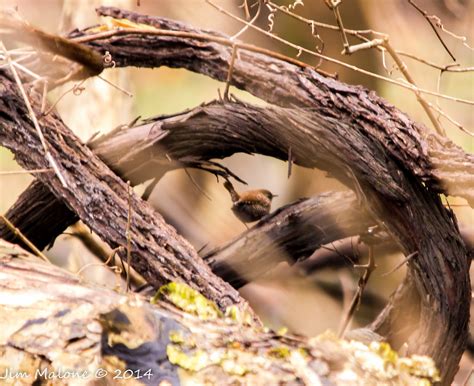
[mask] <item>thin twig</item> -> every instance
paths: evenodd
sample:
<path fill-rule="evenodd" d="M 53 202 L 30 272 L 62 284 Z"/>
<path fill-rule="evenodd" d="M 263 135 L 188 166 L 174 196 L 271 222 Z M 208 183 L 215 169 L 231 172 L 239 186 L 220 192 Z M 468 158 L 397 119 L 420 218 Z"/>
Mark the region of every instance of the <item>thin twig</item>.
<path fill-rule="evenodd" d="M 427 12 L 422 9 L 412 0 L 408 0 L 408 3 L 414 7 L 417 11 L 423 15 L 423 16 L 428 22 L 431 27 L 435 33 L 438 39 L 454 62 L 456 59 L 441 37 L 438 32 L 436 27 L 431 20 L 430 16 L 427 13 Z"/>
<path fill-rule="evenodd" d="M 383 45 L 383 46 L 391 56 L 395 62 L 401 72 L 409 83 L 413 85 L 415 88 L 414 92 L 421 106 L 422 106 L 436 130 L 439 134 L 445 136 L 446 134 L 444 130 L 439 123 L 433 113 L 428 103 L 417 90 L 419 90 L 415 83 L 414 79 L 408 71 L 406 64 L 401 60 L 389 43 L 388 39 L 385 39 Z"/>
<path fill-rule="evenodd" d="M 227 75 L 226 83 L 223 95 L 224 100 L 228 101 L 229 99 L 229 89 L 232 78 L 234 67 L 237 50 L 237 44 L 234 44 L 232 48 L 232 52 Z"/>
<path fill-rule="evenodd" d="M 341 18 L 338 6 L 340 5 L 340 2 L 335 2 L 335 3 L 329 0 L 330 1 L 326 1 L 326 3 L 330 9 L 332 9 L 333 12 L 340 32 L 342 37 L 343 45 L 343 53 L 345 53 L 349 47 L 350 46 L 343 24 L 342 18 Z"/>
<path fill-rule="evenodd" d="M 212 201 L 212 199 L 198 184 L 189 172 L 187 168 L 184 168 L 184 170 L 186 174 L 192 183 L 194 187 L 208 199 L 211 201 Z"/>
<path fill-rule="evenodd" d="M 320 70 L 309 64 L 276 52 L 250 44 L 244 43 L 236 43 L 226 38 L 200 33 L 193 33 L 189 32 L 157 29 L 153 30 L 131 29 L 122 29 L 106 31 L 70 39 L 77 42 L 86 42 L 110 38 L 115 36 L 132 35 L 170 36 L 188 38 L 215 42 L 230 47 L 237 44 L 240 49 L 263 54 L 273 58 L 287 62 L 303 68 L 311 68 L 325 76 L 330 76 L 325 72 Z M 414 87 L 410 85 L 357 67 L 321 54 L 311 50 L 298 46 L 268 32 L 256 26 L 253 25 L 250 27 L 284 44 L 314 56 L 360 73 L 376 78 L 412 91 L 418 90 L 418 92 L 465 104 L 474 105 L 474 101 L 464 99 L 438 93 L 428 90 Z M 208 0 L 206 2 L 220 10 L 230 17 L 243 23 L 246 23 L 246 21 L 230 13 Z"/>
<path fill-rule="evenodd" d="M 2 171 L 1 170 L 0 175 L 9 175 L 28 174 L 32 174 L 43 173 L 54 172 L 54 170 L 52 169 L 33 169 L 32 170 L 28 170 L 8 171 Z"/>
<path fill-rule="evenodd" d="M 249 21 L 249 24 L 254 24 L 260 14 L 262 0 L 257 0 L 258 3 L 258 7 L 256 13 L 252 19 L 252 20 Z M 241 30 L 230 38 L 231 40 L 235 40 L 246 31 L 249 27 L 248 25 L 245 25 Z M 248 12 L 248 8 L 246 7 L 247 12 Z M 246 0 L 245 3 L 246 5 Z"/>
<path fill-rule="evenodd" d="M 313 28 L 317 26 L 318 27 L 330 30 L 336 31 L 340 30 L 338 26 L 320 22 L 310 19 L 304 17 L 292 12 L 285 7 L 276 4 L 269 0 L 267 0 L 266 4 L 282 13 L 307 24 Z M 469 72 L 474 71 L 474 67 L 456 68 L 452 68 L 455 66 L 459 66 L 459 64 L 454 64 L 440 65 L 421 58 L 413 54 L 398 50 L 394 51 L 400 55 L 405 56 L 429 66 L 442 70 L 452 72 Z M 353 36 L 365 42 L 370 42 L 371 40 L 362 35 L 372 34 L 384 38 L 388 36 L 381 32 L 369 29 L 365 30 L 354 30 L 345 28 L 345 33 Z M 455 38 L 465 42 L 466 38 L 453 34 Z M 444 32 L 449 33 L 449 31 L 445 31 L 442 27 L 440 27 Z M 378 47 L 379 48 L 383 53 L 383 48 Z M 472 49 L 469 45 L 468 48 Z"/>
<path fill-rule="evenodd" d="M 0 214 L 0 218 L 6 225 L 14 235 L 20 238 L 22 242 L 28 246 L 35 254 L 46 262 L 51 263 L 49 259 L 27 238 L 21 231 L 2 214 Z"/>
<path fill-rule="evenodd" d="M 127 181 L 128 204 L 127 225 L 126 233 L 127 245 L 127 268 L 126 287 L 127 291 L 130 291 L 130 278 L 131 256 L 131 218 L 132 214 L 131 203 L 132 190 L 131 186 L 130 181 Z"/>
<path fill-rule="evenodd" d="M 409 262 L 412 258 L 418 255 L 418 251 L 417 251 L 410 254 L 392 269 L 389 271 L 380 275 L 382 277 L 388 276 L 395 272 L 399 269 L 404 265 Z"/>
<path fill-rule="evenodd" d="M 43 81 L 43 86 L 41 102 L 41 106 L 40 110 L 41 114 L 43 114 L 46 108 L 47 99 L 48 87 L 48 82 L 45 78 Z"/>
<path fill-rule="evenodd" d="M 118 268 L 118 267 L 108 265 L 110 262 L 114 257 L 116 253 L 120 248 L 121 247 L 118 247 L 113 250 L 104 262 L 96 263 L 92 263 L 86 264 L 79 269 L 76 273 L 76 275 L 80 275 L 84 270 L 90 267 L 97 266 L 101 266 L 107 269 L 111 269 Z"/>
<path fill-rule="evenodd" d="M 159 181 L 159 178 L 154 178 L 151 182 L 146 188 L 141 197 L 143 201 L 148 201 L 148 200 L 151 195 L 151 194 Z"/>
<path fill-rule="evenodd" d="M 428 17 L 435 20 L 435 23 L 442 31 L 450 36 L 455 39 L 460 40 L 465 47 L 472 51 L 474 51 L 474 47 L 471 47 L 467 42 L 467 37 L 458 35 L 446 29 L 442 23 L 440 18 L 434 15 L 432 15 Z"/>
<path fill-rule="evenodd" d="M 383 39 L 376 39 L 353 46 L 349 45 L 344 29 L 343 22 L 339 12 L 338 5 L 341 3 L 335 3 L 330 0 L 327 0 L 326 3 L 334 12 L 338 26 L 342 35 L 344 44 L 342 54 L 351 54 L 358 51 L 375 47 L 382 45 L 385 48 L 397 65 L 400 71 L 409 83 L 418 88 L 405 63 L 400 58 L 390 44 L 387 36 Z M 445 132 L 439 122 L 434 115 L 427 102 L 419 92 L 415 90 L 415 94 L 420 104 L 425 111 L 437 132 L 441 135 L 445 136 Z"/>
<path fill-rule="evenodd" d="M 474 67 L 460 67 L 460 63 L 452 63 L 445 65 L 441 65 L 418 57 L 412 54 L 403 51 L 397 50 L 395 51 L 398 55 L 407 57 L 420 62 L 431 67 L 441 70 L 445 72 L 459 73 L 468 72 L 474 72 Z"/>
<path fill-rule="evenodd" d="M 106 83 L 112 87 L 123 93 L 129 97 L 132 98 L 134 95 L 130 92 L 126 90 L 115 84 L 109 80 L 99 75 L 97 75 L 98 78 Z"/>
<path fill-rule="evenodd" d="M 75 84 L 70 88 L 63 92 L 56 100 L 48 109 L 48 110 L 43 113 L 43 116 L 46 116 L 50 114 L 61 100 L 64 97 L 71 92 L 76 96 L 80 95 L 85 89 L 85 87 L 81 87 L 87 79 L 82 79 L 79 83 Z"/>
<path fill-rule="evenodd" d="M 245 13 L 246 19 L 249 20 L 250 18 L 250 14 L 248 5 L 247 0 L 243 0 L 243 3 L 237 8 L 243 8 Z"/>
<path fill-rule="evenodd" d="M 383 39 L 373 39 L 360 44 L 352 45 L 349 46 L 344 48 L 343 53 L 344 54 L 352 54 L 359 51 L 367 49 L 375 48 L 380 46 L 384 43 Z"/>
<path fill-rule="evenodd" d="M 369 251 L 368 264 L 364 267 L 366 268 L 362 276 L 359 278 L 358 287 L 355 293 L 350 306 L 344 318 L 338 333 L 338 337 L 341 338 L 343 337 L 346 331 L 348 326 L 352 319 L 360 303 L 362 296 L 364 290 L 369 280 L 372 273 L 376 267 L 373 254 L 373 246 L 369 246 Z"/>
<path fill-rule="evenodd" d="M 292 170 L 293 158 L 292 154 L 292 150 L 291 145 L 288 149 L 288 169 L 287 174 L 288 180 L 291 176 Z"/>
<path fill-rule="evenodd" d="M 436 106 L 429 102 L 426 102 L 430 107 L 436 111 L 450 122 L 459 129 L 459 130 L 472 137 L 474 137 L 474 132 L 470 131 L 463 126 L 446 113 L 440 108 Z"/>
<path fill-rule="evenodd" d="M 47 159 L 49 163 L 54 170 L 63 187 L 67 189 L 67 183 L 60 171 L 58 166 L 56 162 L 49 151 L 48 146 L 43 134 L 40 126 L 27 95 L 20 78 L 15 68 L 12 64 L 10 56 L 3 43 L 0 40 L 0 46 L 3 50 L 7 61 L 10 66 L 10 69 L 21 94 L 28 111 L 31 119 L 36 130 Z"/>
<path fill-rule="evenodd" d="M 249 25 L 249 27 L 256 30 L 265 35 L 286 45 L 314 56 L 355 71 L 405 88 L 418 92 L 441 97 L 442 98 L 455 101 L 462 103 L 473 105 L 474 101 L 454 97 L 437 93 L 429 90 L 418 88 L 412 85 L 403 83 L 386 77 L 357 67 L 327 56 L 320 54 L 316 52 L 297 45 L 277 36 L 254 25 Z M 210 0 L 204 0 L 209 4 L 216 9 L 235 20 L 245 24 L 249 23 L 216 4 Z M 247 49 L 251 51 L 263 53 L 259 47 L 239 43 L 239 48 Z M 269 56 L 275 57 L 274 52 L 270 51 Z M 313 67 L 306 64 L 303 67 Z M 173 33 L 178 31 L 169 31 Z"/>

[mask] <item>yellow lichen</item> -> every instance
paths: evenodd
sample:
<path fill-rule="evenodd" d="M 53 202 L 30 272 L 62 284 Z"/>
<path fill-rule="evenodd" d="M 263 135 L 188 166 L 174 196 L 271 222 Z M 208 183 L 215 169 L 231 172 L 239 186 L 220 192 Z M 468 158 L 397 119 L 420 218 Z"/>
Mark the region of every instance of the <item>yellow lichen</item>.
<path fill-rule="evenodd" d="M 370 343 L 369 347 L 372 351 L 376 353 L 384 360 L 386 364 L 389 363 L 393 365 L 397 363 L 398 359 L 398 355 L 396 351 L 394 351 L 388 343 L 382 342 L 374 342 Z"/>
<path fill-rule="evenodd" d="M 247 310 L 241 310 L 238 306 L 234 305 L 227 307 L 225 313 L 225 317 L 229 319 L 233 322 L 240 324 L 252 325 L 253 317 L 251 313 L 246 311 Z"/>
<path fill-rule="evenodd" d="M 440 377 L 439 372 L 435 365 L 434 361 L 430 358 L 426 356 L 412 355 L 411 357 L 405 358 L 401 358 L 399 361 L 399 366 L 400 370 L 403 370 L 414 376 L 426 378 L 432 382 L 436 382 L 440 381 Z"/>
<path fill-rule="evenodd" d="M 167 355 L 170 363 L 177 365 L 184 369 L 191 371 L 199 371 L 204 368 L 212 364 L 214 364 L 209 356 L 205 351 L 201 350 L 196 350 L 189 354 L 184 352 L 177 346 L 173 344 L 169 344 L 167 347 Z"/>
<path fill-rule="evenodd" d="M 173 343 L 177 344 L 181 344 L 185 342 L 183 335 L 181 331 L 176 331 L 172 330 L 174 331 L 170 331 L 169 336 L 170 341 Z"/>
<path fill-rule="evenodd" d="M 211 302 L 198 292 L 185 284 L 181 283 L 171 282 L 161 287 L 150 301 L 153 305 L 160 299 L 166 299 L 172 303 L 177 307 L 188 313 L 193 314 L 204 320 L 214 320 L 223 316 L 221 312 L 218 308 L 215 303 Z"/>
<path fill-rule="evenodd" d="M 268 352 L 269 355 L 280 359 L 284 359 L 289 357 L 290 355 L 290 350 L 288 347 L 284 346 L 279 346 L 281 347 L 275 347 L 271 348 Z"/>

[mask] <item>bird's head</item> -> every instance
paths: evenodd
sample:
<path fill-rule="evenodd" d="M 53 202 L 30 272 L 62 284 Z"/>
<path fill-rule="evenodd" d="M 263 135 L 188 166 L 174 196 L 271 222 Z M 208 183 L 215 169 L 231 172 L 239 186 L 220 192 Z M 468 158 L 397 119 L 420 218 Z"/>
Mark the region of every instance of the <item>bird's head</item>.
<path fill-rule="evenodd" d="M 276 195 L 270 192 L 270 191 L 265 189 L 261 189 L 260 192 L 261 193 L 267 197 L 270 201 L 275 197 L 279 196 L 277 195 Z"/>

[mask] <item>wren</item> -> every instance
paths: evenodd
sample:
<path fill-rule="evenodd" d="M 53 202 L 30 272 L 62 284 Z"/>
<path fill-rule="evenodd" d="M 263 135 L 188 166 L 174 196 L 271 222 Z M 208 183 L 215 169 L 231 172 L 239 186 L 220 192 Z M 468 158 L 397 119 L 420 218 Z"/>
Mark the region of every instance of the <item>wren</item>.
<path fill-rule="evenodd" d="M 232 184 L 228 181 L 225 181 L 224 186 L 230 194 L 233 203 L 232 210 L 236 217 L 244 223 L 257 221 L 266 215 L 270 212 L 272 199 L 277 196 L 265 189 L 252 190 L 239 193 L 235 190 Z"/>

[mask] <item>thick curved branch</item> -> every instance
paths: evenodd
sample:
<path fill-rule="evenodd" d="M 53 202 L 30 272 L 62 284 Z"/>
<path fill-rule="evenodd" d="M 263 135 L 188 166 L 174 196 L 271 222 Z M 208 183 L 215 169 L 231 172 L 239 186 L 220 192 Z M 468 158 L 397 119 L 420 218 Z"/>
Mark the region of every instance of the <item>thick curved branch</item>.
<path fill-rule="evenodd" d="M 360 199 L 401 246 L 404 253 L 418 252 L 417 258 L 409 262 L 410 286 L 404 286 L 401 299 L 414 298 L 413 289 L 420 295 L 416 304 L 413 323 L 405 323 L 411 333 L 408 343 L 410 351 L 432 355 L 443 372 L 443 383 L 449 383 L 454 374 L 467 337 L 470 295 L 467 250 L 460 237 L 455 220 L 450 212 L 444 208 L 437 194 L 444 186 L 438 179 L 423 126 L 414 123 L 405 115 L 374 94 L 361 87 L 350 86 L 325 78 L 308 68 L 302 69 L 288 63 L 250 52 L 241 51 L 234 68 L 232 83 L 280 107 L 269 107 L 263 110 L 256 125 L 274 135 L 269 138 L 262 135 L 261 142 L 288 138 L 288 127 L 297 128 L 292 141 L 298 145 L 290 152 L 306 166 L 315 166 L 329 171 L 356 190 Z M 196 39 L 144 35 L 122 35 L 88 43 L 102 52 L 109 51 L 118 66 L 129 65 L 155 67 L 163 65 L 187 68 L 221 80 L 225 80 L 231 53 L 230 48 Z M 163 29 L 168 29 L 200 32 L 181 24 L 160 18 L 152 18 L 110 8 L 101 8 L 100 13 L 151 24 Z M 468 173 L 472 165 L 472 158 L 455 149 L 457 156 L 463 169 L 459 171 L 466 179 L 464 196 L 472 202 L 473 175 Z M 280 154 L 288 154 L 289 143 L 284 141 L 278 143 Z M 393 317 L 388 311 L 381 316 L 392 323 Z M 441 146 L 439 138 L 432 136 L 428 140 Z M 402 307 L 398 309 L 399 315 L 412 310 Z"/>
<path fill-rule="evenodd" d="M 183 281 L 197 289 L 224 308 L 228 305 L 242 301 L 236 291 L 213 274 L 191 245 L 170 226 L 164 222 L 163 218 L 133 193 L 129 194 L 127 185 L 118 177 L 84 145 L 73 134 L 56 115 L 52 114 L 41 119 L 41 127 L 51 155 L 56 160 L 67 183 L 67 188 L 52 173 L 43 173 L 37 177 L 50 191 L 108 244 L 113 248 L 122 246 L 122 253 L 128 243 L 127 232 L 129 201 L 132 213 L 130 231 L 132 266 L 151 284 L 156 288 L 170 281 Z M 4 71 L 0 72 L 0 143 L 12 151 L 18 163 L 26 169 L 48 168 L 48 164 L 34 127 L 31 122 L 23 100 L 18 91 L 17 84 L 7 76 Z M 34 92 L 29 93 L 34 106 L 40 106 L 40 96 Z M 54 227 L 67 224 L 66 219 Z"/>
<path fill-rule="evenodd" d="M 289 63 L 260 54 L 239 49 L 239 54 L 235 61 L 231 84 L 271 103 L 285 107 L 298 106 L 316 108 L 328 117 L 337 116 L 340 121 L 349 125 L 357 126 L 384 144 L 386 151 L 433 188 L 448 194 L 459 195 L 465 198 L 474 206 L 474 157 L 465 153 L 450 141 L 437 135 L 428 135 L 428 130 L 422 125 L 415 122 L 372 92 L 360 86 L 352 86 L 322 76 L 309 68 L 301 68 Z M 121 35 L 90 42 L 90 46 L 111 54 L 117 66 L 157 67 L 164 66 L 188 69 L 225 82 L 233 48 L 202 40 L 186 38 L 142 35 Z M 163 30 L 180 31 L 224 37 L 226 36 L 214 31 L 200 30 L 166 18 L 146 16 L 112 7 L 100 7 L 97 12 L 101 15 L 128 19 L 134 22 L 148 24 Z M 453 173 L 449 173 L 449 161 L 456 162 L 459 168 Z M 462 190 L 455 187 L 461 176 L 463 181 Z M 84 36 L 84 32 L 76 32 L 73 36 Z M 449 148 L 449 158 L 444 149 Z"/>

